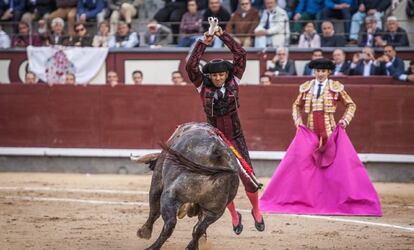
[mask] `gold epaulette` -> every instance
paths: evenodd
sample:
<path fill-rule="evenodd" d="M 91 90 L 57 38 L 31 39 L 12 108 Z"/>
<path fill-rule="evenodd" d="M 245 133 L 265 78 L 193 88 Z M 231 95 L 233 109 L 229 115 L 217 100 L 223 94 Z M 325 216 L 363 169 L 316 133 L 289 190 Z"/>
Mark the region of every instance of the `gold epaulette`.
<path fill-rule="evenodd" d="M 344 90 L 344 85 L 342 84 L 338 81 L 329 80 L 329 82 L 330 90 L 334 92 L 340 92 Z"/>
<path fill-rule="evenodd" d="M 301 84 L 299 89 L 300 93 L 303 93 L 309 91 L 309 90 L 311 87 L 312 86 L 311 81 L 306 81 L 305 83 Z"/>

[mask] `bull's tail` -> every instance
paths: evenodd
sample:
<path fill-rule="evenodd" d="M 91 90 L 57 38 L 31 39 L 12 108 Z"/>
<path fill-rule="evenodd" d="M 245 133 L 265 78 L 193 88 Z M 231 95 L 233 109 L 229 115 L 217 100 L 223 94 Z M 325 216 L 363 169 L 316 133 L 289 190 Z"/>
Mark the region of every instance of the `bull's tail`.
<path fill-rule="evenodd" d="M 153 154 L 149 154 L 142 156 L 136 157 L 138 156 L 132 156 L 131 154 L 130 158 L 131 160 L 136 162 L 139 163 L 143 163 L 148 164 L 150 169 L 153 170 L 154 170 L 155 166 L 156 163 L 160 153 L 151 153 Z"/>
<path fill-rule="evenodd" d="M 215 179 L 216 178 L 220 176 L 230 174 L 234 174 L 239 173 L 237 169 L 218 167 L 207 167 L 197 163 L 185 157 L 184 155 L 168 146 L 164 144 L 161 144 L 161 147 L 168 153 L 166 157 L 168 159 L 176 163 L 180 167 L 186 171 L 202 175 L 210 176 Z"/>

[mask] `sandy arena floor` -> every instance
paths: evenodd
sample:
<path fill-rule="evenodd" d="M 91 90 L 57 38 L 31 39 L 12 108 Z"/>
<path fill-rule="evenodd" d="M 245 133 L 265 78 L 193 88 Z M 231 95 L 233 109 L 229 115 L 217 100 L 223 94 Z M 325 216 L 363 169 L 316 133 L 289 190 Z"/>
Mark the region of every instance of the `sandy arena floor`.
<path fill-rule="evenodd" d="M 148 210 L 148 193 L 151 176 L 56 174 L 22 173 L 0 173 L 0 249 L 143 249 L 148 246 L 157 238 L 163 223 L 158 219 L 151 240 L 144 240 L 136 237 L 136 229 L 146 221 Z M 209 228 L 207 241 L 202 244 L 201 249 L 250 249 L 254 250 L 277 249 L 414 249 L 414 184 L 374 183 L 382 199 L 384 216 L 380 218 L 362 217 L 334 217 L 275 215 L 265 215 L 266 232 L 259 233 L 254 229 L 253 220 L 249 213 L 249 205 L 243 193 L 239 192 L 236 199 L 236 205 L 242 210 L 244 230 L 239 237 L 232 232 L 230 217 L 227 211 L 223 217 Z M 191 237 L 192 228 L 196 220 L 186 218 L 179 221 L 173 234 L 162 249 L 184 249 Z M 265 184 L 269 179 L 263 179 Z"/>

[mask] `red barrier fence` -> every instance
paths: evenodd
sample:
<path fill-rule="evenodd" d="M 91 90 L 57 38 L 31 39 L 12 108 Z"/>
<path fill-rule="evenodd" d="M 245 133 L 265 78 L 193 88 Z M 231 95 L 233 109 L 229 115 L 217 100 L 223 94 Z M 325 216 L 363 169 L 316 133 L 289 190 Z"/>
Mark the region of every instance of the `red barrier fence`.
<path fill-rule="evenodd" d="M 198 95 L 192 86 L 121 86 L 112 88 L 108 86 L 54 86 L 36 85 L 32 86 L 16 84 L 10 85 L 0 85 L 0 147 L 59 147 L 82 148 L 127 148 L 144 149 L 159 148 L 157 143 L 168 138 L 178 124 L 191 121 L 205 121 Z M 358 151 L 362 153 L 397 153 L 414 154 L 414 86 L 398 85 L 354 85 L 345 86 L 357 105 L 356 116 L 348 129 L 351 138 Z M 240 115 L 250 150 L 286 150 L 295 132 L 291 116 L 291 105 L 298 92 L 298 84 L 277 84 L 270 86 L 241 86 L 241 104 Z"/>

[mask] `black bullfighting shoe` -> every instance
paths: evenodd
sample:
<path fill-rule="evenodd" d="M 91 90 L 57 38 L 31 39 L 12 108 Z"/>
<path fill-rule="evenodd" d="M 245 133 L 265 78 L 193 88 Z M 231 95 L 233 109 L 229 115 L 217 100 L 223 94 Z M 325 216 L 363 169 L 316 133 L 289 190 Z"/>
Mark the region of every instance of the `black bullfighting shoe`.
<path fill-rule="evenodd" d="M 237 213 L 239 217 L 238 225 L 234 226 L 233 224 L 233 230 L 235 233 L 237 235 L 241 234 L 242 230 L 243 232 L 242 217 L 241 215 L 238 211 Z"/>
<path fill-rule="evenodd" d="M 251 212 L 251 213 L 253 217 L 255 222 L 255 226 L 258 231 L 260 231 L 260 232 L 265 230 L 265 225 L 264 220 L 262 215 L 262 219 L 261 222 L 258 222 L 255 217 L 252 209 Z"/>

